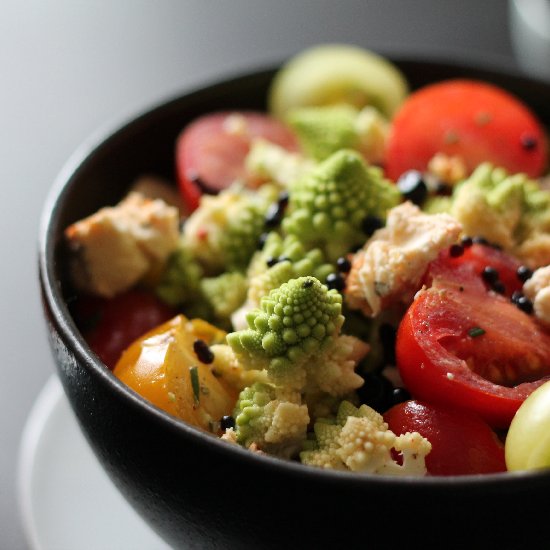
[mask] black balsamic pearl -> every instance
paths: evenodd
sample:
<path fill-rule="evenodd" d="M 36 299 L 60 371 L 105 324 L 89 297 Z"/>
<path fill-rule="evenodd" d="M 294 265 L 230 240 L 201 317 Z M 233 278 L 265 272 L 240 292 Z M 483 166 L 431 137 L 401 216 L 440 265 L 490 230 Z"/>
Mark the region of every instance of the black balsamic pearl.
<path fill-rule="evenodd" d="M 462 256 L 464 253 L 464 247 L 460 244 L 452 244 L 449 250 L 449 253 L 451 257 L 456 258 Z"/>
<path fill-rule="evenodd" d="M 489 245 L 489 244 L 488 240 L 481 236 L 476 236 L 472 238 L 472 243 L 475 244 L 485 245 L 485 246 Z"/>
<path fill-rule="evenodd" d="M 499 294 L 504 294 L 505 292 L 505 287 L 502 281 L 498 280 L 491 284 L 491 289 L 495 292 Z"/>
<path fill-rule="evenodd" d="M 473 243 L 473 239 L 472 238 L 468 236 L 464 236 L 463 238 L 462 236 L 461 242 L 462 246 L 466 248 L 471 247 Z"/>
<path fill-rule="evenodd" d="M 382 219 L 378 217 L 369 215 L 363 219 L 362 224 L 362 230 L 367 236 L 371 236 L 375 231 L 383 227 L 384 223 Z"/>
<path fill-rule="evenodd" d="M 524 296 L 522 292 L 517 290 L 513 292 L 511 298 L 512 303 L 517 304 L 518 300 Z"/>
<path fill-rule="evenodd" d="M 335 289 L 340 291 L 344 290 L 345 286 L 345 281 L 341 274 L 337 273 L 330 273 L 326 278 L 326 284 L 329 289 Z"/>
<path fill-rule="evenodd" d="M 522 311 L 528 314 L 534 313 L 533 312 L 533 303 L 526 296 L 522 296 L 517 299 L 515 303 L 518 308 Z"/>
<path fill-rule="evenodd" d="M 428 195 L 428 189 L 421 172 L 414 170 L 409 170 L 400 176 L 397 182 L 397 187 L 405 199 L 410 201 L 418 205 L 422 204 Z"/>
<path fill-rule="evenodd" d="M 337 259 L 336 265 L 339 272 L 344 273 L 348 273 L 351 269 L 351 262 L 345 257 L 341 257 Z"/>
<path fill-rule="evenodd" d="M 205 341 L 201 339 L 194 340 L 193 347 L 194 351 L 199 361 L 205 364 L 210 364 L 214 361 L 215 357 L 213 353 L 208 345 Z"/>
<path fill-rule="evenodd" d="M 481 274 L 482 278 L 487 284 L 492 285 L 498 281 L 499 279 L 499 274 L 497 270 L 493 267 L 491 266 L 486 266 L 483 270 Z"/>
<path fill-rule="evenodd" d="M 283 208 L 284 208 L 288 205 L 289 199 L 289 193 L 286 191 L 284 191 L 279 194 L 278 199 L 278 205 Z"/>
<path fill-rule="evenodd" d="M 525 282 L 532 277 L 533 273 L 533 272 L 529 267 L 522 265 L 517 270 L 516 274 L 518 278 L 521 282 Z"/>
<path fill-rule="evenodd" d="M 273 228 L 279 225 L 284 214 L 284 208 L 279 203 L 275 203 L 270 206 L 267 211 L 265 218 L 265 226 L 269 228 Z"/>
<path fill-rule="evenodd" d="M 220 426 L 223 431 L 230 428 L 235 428 L 236 422 L 235 424 L 235 420 L 232 416 L 228 415 L 226 415 L 221 418 L 220 422 Z"/>
<path fill-rule="evenodd" d="M 257 246 L 259 250 L 262 250 L 266 242 L 268 237 L 268 233 L 262 233 L 259 238 L 258 240 L 258 244 Z"/>
<path fill-rule="evenodd" d="M 393 389 L 390 399 L 392 406 L 402 403 L 412 398 L 410 394 L 405 388 L 397 387 Z"/>

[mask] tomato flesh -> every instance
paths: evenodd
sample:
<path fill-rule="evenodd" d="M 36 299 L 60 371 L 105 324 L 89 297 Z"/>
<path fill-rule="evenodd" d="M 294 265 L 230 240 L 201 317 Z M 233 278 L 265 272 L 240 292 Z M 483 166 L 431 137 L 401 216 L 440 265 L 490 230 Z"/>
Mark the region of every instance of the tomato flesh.
<path fill-rule="evenodd" d="M 122 353 L 134 340 L 153 328 L 171 318 L 174 314 L 174 310 L 162 302 L 149 291 L 134 289 L 109 299 L 93 296 L 80 296 L 74 307 L 75 319 L 86 341 L 94 353 L 112 370 Z"/>
<path fill-rule="evenodd" d="M 179 185 L 184 200 L 191 211 L 197 208 L 201 195 L 205 192 L 214 194 L 226 188 L 237 179 L 246 180 L 245 160 L 254 139 L 262 138 L 294 152 L 298 147 L 296 139 L 292 131 L 280 122 L 263 113 L 247 111 L 238 113 L 228 112 L 221 112 L 205 115 L 197 119 L 185 128 L 178 138 L 176 146 L 176 168 Z"/>
<path fill-rule="evenodd" d="M 468 80 L 451 80 L 424 87 L 411 95 L 404 103 L 392 122 L 386 157 L 386 171 L 388 176 L 395 180 L 406 170 L 413 169 L 423 171 L 436 153 L 461 157 L 470 173 L 482 162 L 490 162 L 513 173 L 523 172 L 533 178 L 543 174 L 548 161 L 547 143 L 542 125 L 528 108 L 511 94 L 491 84 Z"/>
<path fill-rule="evenodd" d="M 413 397 L 429 403 L 466 409 L 476 413 L 493 427 L 507 428 L 518 408 L 528 395 L 550 376 L 550 336 L 533 317 L 520 310 L 505 297 L 488 290 L 476 271 L 475 264 L 464 262 L 454 266 L 443 254 L 431 265 L 427 278 L 433 285 L 417 297 L 404 316 L 398 330 L 396 349 L 397 364 L 403 381 Z"/>
<path fill-rule="evenodd" d="M 388 423 L 389 429 L 398 435 L 408 432 L 418 432 L 431 442 L 432 449 L 426 458 L 426 467 L 430 475 L 465 475 L 494 473 L 506 471 L 504 447 L 488 424 L 475 415 L 462 411 L 440 407 L 416 401 L 407 401 L 393 407 L 384 414 L 384 420 Z"/>

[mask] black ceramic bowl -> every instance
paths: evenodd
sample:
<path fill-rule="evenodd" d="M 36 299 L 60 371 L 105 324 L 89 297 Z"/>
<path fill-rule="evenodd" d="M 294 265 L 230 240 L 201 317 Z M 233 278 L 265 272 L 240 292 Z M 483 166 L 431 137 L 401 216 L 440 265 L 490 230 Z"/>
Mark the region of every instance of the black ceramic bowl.
<path fill-rule="evenodd" d="M 198 115 L 218 109 L 264 109 L 266 92 L 275 71 L 266 70 L 217 84 L 169 102 L 147 112 L 89 146 L 72 160 L 57 181 L 45 209 L 40 238 L 40 281 L 50 341 L 60 379 L 82 429 L 103 467 L 129 502 L 164 540 L 180 548 L 222 548 L 347 547 L 376 548 L 415 547 L 429 542 L 437 547 L 475 548 L 497 543 L 506 548 L 548 547 L 547 522 L 550 515 L 550 473 L 524 473 L 440 478 L 404 479 L 358 475 L 320 470 L 248 452 L 211 437 L 155 408 L 118 381 L 91 352 L 74 323 L 67 306 L 68 292 L 61 234 L 69 224 L 122 197 L 134 178 L 148 172 L 173 178 L 175 137 L 185 124 Z M 483 79 L 504 87 L 525 100 L 550 126 L 550 85 L 491 70 L 440 63 L 396 60 L 413 88 L 431 82 L 457 76 Z"/>

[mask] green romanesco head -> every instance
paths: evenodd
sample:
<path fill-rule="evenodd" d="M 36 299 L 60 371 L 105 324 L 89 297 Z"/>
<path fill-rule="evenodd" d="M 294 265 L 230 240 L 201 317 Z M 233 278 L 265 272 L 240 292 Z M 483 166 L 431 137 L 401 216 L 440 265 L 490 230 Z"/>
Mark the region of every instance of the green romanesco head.
<path fill-rule="evenodd" d="M 209 305 L 213 314 L 213 320 L 217 326 L 224 327 L 228 325 L 232 313 L 240 307 L 246 298 L 247 288 L 247 281 L 245 276 L 240 272 L 227 272 L 215 277 L 203 278 L 200 282 L 200 289 L 202 296 Z"/>
<path fill-rule="evenodd" d="M 227 226 L 220 239 L 220 246 L 224 256 L 225 266 L 228 271 L 237 270 L 244 272 L 248 266 L 251 258 L 258 247 L 258 243 L 261 236 L 265 229 L 265 209 L 257 204 L 252 204 L 247 207 L 241 209 L 232 216 L 229 220 Z"/>
<path fill-rule="evenodd" d="M 257 369 L 266 368 L 270 377 L 275 383 L 295 389 L 301 389 L 305 386 L 307 373 L 305 363 L 327 346 L 338 335 L 344 319 L 341 313 L 342 305 L 342 296 L 335 290 L 329 290 L 316 278 L 309 276 L 290 280 L 272 291 L 262 299 L 259 308 L 250 312 L 247 316 L 248 329 L 228 334 L 227 339 L 228 343 L 248 368 Z"/>
<path fill-rule="evenodd" d="M 181 238 L 179 245 L 175 252 L 169 258 L 165 268 L 155 288 L 155 291 L 159 298 L 170 305 L 177 306 L 188 305 L 196 300 L 196 298 L 200 291 L 200 282 L 204 271 L 191 252 Z"/>
<path fill-rule="evenodd" d="M 269 203 L 258 195 L 254 196 L 241 190 L 230 188 L 214 196 L 203 196 L 199 207 L 187 220 L 184 227 L 184 237 L 189 248 L 208 274 L 217 274 L 223 271 L 244 271 L 257 248 L 260 236 L 264 232 L 265 214 Z"/>
<path fill-rule="evenodd" d="M 305 107 L 291 111 L 287 118 L 288 124 L 293 128 L 297 135 L 303 150 L 309 156 L 317 160 L 322 161 L 340 149 L 356 149 L 359 141 L 355 127 L 355 123 L 359 110 L 350 105 L 340 104 L 340 105 Z"/>
<path fill-rule="evenodd" d="M 550 241 L 550 192 L 541 188 L 537 181 L 530 179 L 523 173 L 511 175 L 505 170 L 485 162 L 477 168 L 467 180 L 457 186 L 453 194 L 450 214 L 462 223 L 464 233 L 473 236 L 479 235 L 500 246 L 529 263 L 529 243 L 543 236 Z M 542 261 L 545 266 L 550 260 L 550 242 L 544 251 L 537 249 L 536 254 L 541 255 L 541 260 L 534 260 L 534 264 Z"/>
<path fill-rule="evenodd" d="M 245 160 L 245 164 L 248 175 L 254 177 L 260 181 L 273 182 L 283 189 L 289 187 L 304 174 L 311 170 L 315 165 L 314 161 L 298 153 L 290 152 L 284 148 L 271 142 L 261 139 L 257 139 L 252 142 L 250 150 Z"/>
<path fill-rule="evenodd" d="M 351 150 L 340 150 L 327 159 L 305 177 L 295 183 L 291 192 L 288 211 L 282 222 L 282 227 L 285 232 L 296 236 L 305 246 L 321 248 L 329 261 L 333 261 L 349 252 L 353 248 L 364 243 L 367 237 L 362 228 L 366 216 L 385 217 L 387 210 L 400 202 L 401 195 L 395 185 L 384 178 L 379 168 L 368 166 L 359 153 Z"/>
<path fill-rule="evenodd" d="M 267 295 L 269 291 L 294 278 L 311 275 L 325 283 L 327 276 L 335 271 L 335 267 L 330 263 L 326 262 L 324 255 L 319 248 L 307 250 L 295 235 L 288 235 L 284 238 L 274 231 L 268 235 L 262 250 L 253 261 L 249 274 L 249 288 L 248 297 L 257 307 L 262 297 Z"/>
<path fill-rule="evenodd" d="M 348 104 L 305 107 L 291 111 L 288 116 L 288 123 L 295 131 L 305 153 L 317 161 L 322 161 L 341 149 L 351 149 L 358 150 L 369 162 L 378 163 L 383 160 L 389 126 L 388 122 L 373 106 L 368 106 L 360 110 Z"/>
<path fill-rule="evenodd" d="M 238 443 L 248 448 L 253 444 L 258 449 L 280 456 L 290 457 L 298 451 L 306 437 L 307 428 L 309 421 L 307 407 L 297 402 L 278 399 L 275 387 L 265 383 L 258 382 L 242 390 L 239 396 L 233 415 L 235 419 L 235 427 Z"/>

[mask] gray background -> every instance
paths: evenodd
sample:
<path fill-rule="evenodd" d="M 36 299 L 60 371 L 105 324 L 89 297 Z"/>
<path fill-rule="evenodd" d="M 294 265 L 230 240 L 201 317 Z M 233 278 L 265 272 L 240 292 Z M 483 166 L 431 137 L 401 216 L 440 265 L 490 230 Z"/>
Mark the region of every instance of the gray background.
<path fill-rule="evenodd" d="M 342 1 L 239 0 L 227 1 L 65 0 L 1 0 L 0 9 L 0 152 L 2 268 L 0 349 L 2 353 L 0 391 L 0 549 L 26 549 L 16 502 L 14 475 L 21 431 L 32 403 L 53 370 L 41 317 L 36 265 L 36 239 L 41 208 L 52 181 L 71 152 L 98 126 L 121 119 L 159 100 L 226 75 L 282 59 L 307 46 L 324 41 L 350 42 L 384 52 L 456 59 L 475 62 L 488 57 L 498 64 L 514 66 L 507 16 L 508 6 L 504 0 L 416 0 Z"/>

